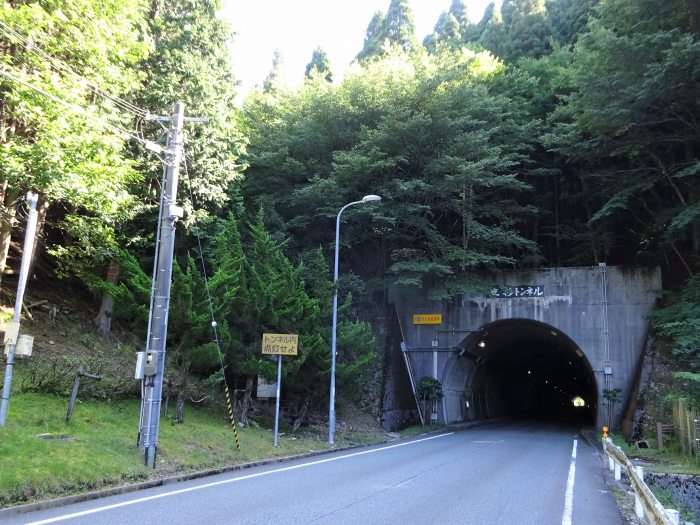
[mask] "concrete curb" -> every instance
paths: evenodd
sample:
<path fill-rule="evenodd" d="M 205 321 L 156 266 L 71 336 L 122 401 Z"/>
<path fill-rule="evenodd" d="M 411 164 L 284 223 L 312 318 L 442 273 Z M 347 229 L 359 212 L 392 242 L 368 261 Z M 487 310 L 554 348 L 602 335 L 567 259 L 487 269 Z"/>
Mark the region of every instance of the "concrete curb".
<path fill-rule="evenodd" d="M 584 440 L 599 453 L 599 455 L 603 453 L 602 443 L 599 439 L 599 436 L 595 429 L 591 428 L 581 428 L 579 433 Z"/>
<path fill-rule="evenodd" d="M 230 472 L 245 470 L 250 468 L 302 459 L 348 450 L 381 445 L 394 441 L 408 441 L 421 436 L 445 433 L 499 422 L 495 420 L 485 420 L 444 426 L 439 429 L 404 438 L 393 438 L 373 443 L 335 448 L 291 456 L 272 458 L 200 471 L 137 483 L 120 485 L 120 486 L 42 501 L 0 509 L 0 521 L 3 517 L 12 516 L 42 510 L 129 493 L 151 488 L 163 486 L 179 482 L 192 480 Z"/>

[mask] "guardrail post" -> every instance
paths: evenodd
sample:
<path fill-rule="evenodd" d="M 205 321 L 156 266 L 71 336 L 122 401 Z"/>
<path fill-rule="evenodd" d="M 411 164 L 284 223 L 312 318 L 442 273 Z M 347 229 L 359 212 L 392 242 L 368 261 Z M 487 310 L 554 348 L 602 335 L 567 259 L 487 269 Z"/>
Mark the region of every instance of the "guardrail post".
<path fill-rule="evenodd" d="M 666 509 L 666 512 L 669 517 L 671 521 L 674 525 L 680 525 L 680 513 L 678 510 L 670 509 Z"/>
<path fill-rule="evenodd" d="M 608 463 L 609 469 L 610 471 L 614 470 L 615 466 L 615 463 L 612 457 L 610 456 L 608 456 Z"/>
<path fill-rule="evenodd" d="M 616 481 L 620 481 L 621 477 L 621 467 L 619 463 L 615 462 L 614 463 L 614 478 Z"/>
<path fill-rule="evenodd" d="M 644 511 L 640 497 L 636 489 L 634 498 L 635 504 L 635 512 L 637 517 L 642 518 L 644 517 Z M 644 480 L 643 471 L 643 467 L 639 466 L 634 466 L 635 470 L 641 482 Z"/>

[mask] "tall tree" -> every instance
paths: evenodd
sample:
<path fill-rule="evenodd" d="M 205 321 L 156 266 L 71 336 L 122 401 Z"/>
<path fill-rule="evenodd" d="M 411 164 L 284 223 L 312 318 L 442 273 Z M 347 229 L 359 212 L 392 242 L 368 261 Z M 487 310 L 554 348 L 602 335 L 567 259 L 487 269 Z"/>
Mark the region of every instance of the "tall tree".
<path fill-rule="evenodd" d="M 328 82 L 332 82 L 333 78 L 330 61 L 325 50 L 318 46 L 313 52 L 311 61 L 306 65 L 305 75 L 307 78 L 311 78 L 315 75 L 322 78 Z"/>
<path fill-rule="evenodd" d="M 537 260 L 537 249 L 519 233 L 534 211 L 521 201 L 529 186 L 519 181 L 528 145 L 525 136 L 534 135 L 529 122 L 523 125 L 514 124 L 508 99 L 490 91 L 488 85 L 501 66 L 488 55 L 445 49 L 433 57 L 417 52 L 407 56 L 395 47 L 387 56 L 352 70 L 338 89 L 325 91 L 322 99 L 306 85 L 294 103 L 277 107 L 275 120 L 268 116 L 250 122 L 254 130 L 261 121 L 275 122 L 274 150 L 262 143 L 251 150 L 250 164 L 259 196 L 263 188 L 280 187 L 272 204 L 288 234 L 300 245 L 326 244 L 339 207 L 365 193 L 375 192 L 386 198 L 386 205 L 352 210 L 357 219 L 344 226 L 343 241 L 355 248 L 348 254 L 354 269 L 364 278 L 383 278 L 389 266 L 400 282 L 418 284 L 440 282 L 438 293 L 450 294 L 467 287 L 469 274 L 476 269 L 495 265 L 530 264 Z M 319 164 L 317 169 L 308 169 L 310 157 L 332 159 Z M 325 223 L 328 227 L 308 227 Z"/>
<path fill-rule="evenodd" d="M 499 57 L 505 57 L 505 44 L 507 36 L 507 31 L 500 10 L 487 9 L 487 14 L 490 10 L 491 16 L 487 18 L 485 13 L 483 20 L 484 24 L 483 30 L 480 35 L 478 42 L 486 49 Z"/>
<path fill-rule="evenodd" d="M 407 0 L 391 0 L 386 16 L 380 11 L 376 12 L 370 22 L 367 29 L 363 48 L 356 57 L 359 61 L 374 57 L 378 57 L 384 54 L 384 46 L 388 44 L 396 46 L 408 52 L 417 48 L 418 44 L 415 34 L 415 24 L 413 18 L 413 13 Z"/>
<path fill-rule="evenodd" d="M 574 50 L 574 60 L 571 71 L 574 89 L 557 112 L 558 126 L 548 138 L 552 144 L 578 163 L 582 182 L 595 191 L 594 196 L 599 202 L 588 222 L 608 232 L 611 250 L 637 254 L 639 262 L 655 260 L 663 253 L 677 261 L 681 270 L 689 275 L 696 271 L 687 253 L 697 253 L 700 248 L 700 190 L 697 174 L 700 170 L 700 137 L 696 123 L 700 117 L 700 44 L 697 30 L 700 13 L 693 4 L 680 0 L 667 2 L 649 1 L 611 0 L 598 5 L 587 32 L 580 35 Z"/>
<path fill-rule="evenodd" d="M 139 66 L 145 77 L 144 87 L 135 97 L 136 103 L 156 115 L 170 116 L 174 102 L 184 102 L 186 115 L 208 119 L 206 123 L 186 122 L 184 132 L 187 139 L 184 146 L 185 159 L 178 198 L 187 212 L 180 228 L 187 231 L 197 222 L 201 229 L 211 223 L 211 217 L 222 213 L 228 206 L 236 204 L 236 184 L 242 170 L 238 159 L 246 147 L 234 106 L 236 82 L 231 73 L 229 46 L 232 36 L 228 23 L 218 18 L 220 0 L 186 0 L 175 2 L 152 0 L 146 21 L 153 43 L 152 53 Z M 150 263 L 159 202 L 163 167 L 159 157 L 141 148 L 132 152 L 146 178 L 146 183 L 132 186 L 132 191 L 139 201 L 135 218 L 119 225 L 119 233 L 113 241 L 123 248 L 133 250 L 147 267 Z M 162 142 L 168 124 L 139 119 L 136 125 L 143 136 Z M 87 261 L 98 274 L 114 264 L 108 257 Z M 176 246 L 179 254 L 187 251 L 188 243 L 179 241 Z"/>
<path fill-rule="evenodd" d="M 100 224 L 110 223 L 124 213 L 130 199 L 126 186 L 137 178 L 133 166 L 122 154 L 124 140 L 118 128 L 130 129 L 132 107 L 115 97 L 126 95 L 138 85 L 139 75 L 133 66 L 147 51 L 141 27 L 142 3 L 137 0 L 110 0 L 105 2 L 87 1 L 5 3 L 0 8 L 0 56 L 4 73 L 0 80 L 0 183 L 0 277 L 5 268 L 18 202 L 28 189 L 39 194 L 39 235 L 48 212 L 56 212 L 54 223 L 67 216 L 78 222 L 83 216 Z M 85 232 L 85 228 L 72 230 L 73 237 Z M 115 40 L 122 43 L 117 49 L 112 45 Z M 75 239 L 88 243 L 88 237 Z"/>
<path fill-rule="evenodd" d="M 280 49 L 275 49 L 273 56 L 271 68 L 263 83 L 263 91 L 267 93 L 273 93 L 277 91 L 281 88 L 283 80 L 283 74 L 282 70 L 283 64 L 283 57 Z"/>
<path fill-rule="evenodd" d="M 466 4 L 463 0 L 452 0 L 448 13 L 457 21 L 459 28 L 461 34 L 464 34 L 466 29 L 470 26 L 470 22 L 468 16 L 468 12 Z"/>
<path fill-rule="evenodd" d="M 584 29 L 588 23 L 588 19 L 592 12 L 593 7 L 599 3 L 599 0 L 546 0 L 546 6 L 551 32 L 554 39 L 562 46 L 568 46 L 573 44 L 577 40 L 578 36 Z"/>
<path fill-rule="evenodd" d="M 211 282 L 217 316 L 222 324 L 222 339 L 227 362 L 231 368 L 230 373 L 247 377 L 242 421 L 247 422 L 246 408 L 250 406 L 253 381 L 258 374 L 271 379 L 274 375 L 274 365 L 259 353 L 263 332 L 300 334 L 300 355 L 285 367 L 285 374 L 291 378 L 288 388 L 304 401 L 320 394 L 318 389 L 319 377 L 327 367 L 324 339 L 319 335 L 318 324 L 319 309 L 316 301 L 307 295 L 301 277 L 301 268 L 293 266 L 282 252 L 281 248 L 266 231 L 263 224 L 263 214 L 259 213 L 248 229 L 249 238 L 245 248 L 234 217 L 230 215 L 218 237 L 214 253 L 216 270 Z"/>
<path fill-rule="evenodd" d="M 366 31 L 363 47 L 356 57 L 356 60 L 363 60 L 372 57 L 380 56 L 382 52 L 382 47 L 384 43 L 385 35 L 383 31 L 385 15 L 382 11 L 376 11 L 371 19 Z"/>
<path fill-rule="evenodd" d="M 391 0 L 386 16 L 383 22 L 383 32 L 391 43 L 406 51 L 414 50 L 418 45 L 415 34 L 416 30 L 412 12 L 408 0 Z"/>
<path fill-rule="evenodd" d="M 538 58 L 550 52 L 550 27 L 547 20 L 547 13 L 544 0 L 505 0 L 502 7 L 503 21 L 507 35 L 504 45 L 503 58 L 508 61 L 514 61 L 522 57 L 531 57 Z"/>
<path fill-rule="evenodd" d="M 453 46 L 459 46 L 470 42 L 474 42 L 478 41 L 486 26 L 487 22 L 491 19 L 495 4 L 491 3 L 486 9 L 484 14 L 484 18 L 479 24 L 475 24 L 469 21 L 467 7 L 463 0 L 453 0 L 448 11 L 441 14 L 434 28 L 434 33 L 428 36 L 424 41 L 424 45 L 430 50 L 434 50 L 436 46 L 441 43 Z"/>
<path fill-rule="evenodd" d="M 434 28 L 434 32 L 423 40 L 423 45 L 429 50 L 434 52 L 438 45 L 450 45 L 457 46 L 461 44 L 462 38 L 459 23 L 455 17 L 448 12 L 442 12 Z"/>

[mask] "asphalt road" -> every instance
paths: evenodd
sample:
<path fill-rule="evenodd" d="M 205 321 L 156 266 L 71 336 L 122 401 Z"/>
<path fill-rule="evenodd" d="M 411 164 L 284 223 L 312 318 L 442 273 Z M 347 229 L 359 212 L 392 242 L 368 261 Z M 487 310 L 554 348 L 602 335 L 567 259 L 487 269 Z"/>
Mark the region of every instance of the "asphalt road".
<path fill-rule="evenodd" d="M 352 450 L 285 463 L 280 463 L 32 513 L 5 517 L 2 523 L 141 524 L 384 524 L 557 524 L 605 525 L 622 523 L 619 512 L 603 480 L 603 466 L 595 451 L 579 435 L 574 427 L 532 422 L 497 424 L 376 447 Z"/>

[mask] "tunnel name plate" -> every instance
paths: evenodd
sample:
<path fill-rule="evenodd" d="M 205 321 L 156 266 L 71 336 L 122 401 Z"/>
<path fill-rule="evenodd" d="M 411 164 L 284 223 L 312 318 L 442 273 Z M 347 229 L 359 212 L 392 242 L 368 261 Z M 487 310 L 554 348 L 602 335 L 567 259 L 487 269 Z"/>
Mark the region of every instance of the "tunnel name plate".
<path fill-rule="evenodd" d="M 495 287 L 488 293 L 488 297 L 493 298 L 519 298 L 542 297 L 544 296 L 544 285 L 524 285 L 522 286 L 509 286 Z"/>

